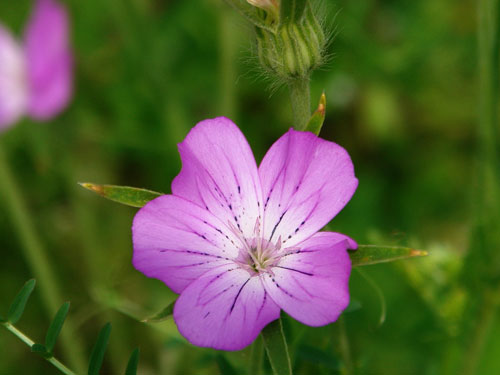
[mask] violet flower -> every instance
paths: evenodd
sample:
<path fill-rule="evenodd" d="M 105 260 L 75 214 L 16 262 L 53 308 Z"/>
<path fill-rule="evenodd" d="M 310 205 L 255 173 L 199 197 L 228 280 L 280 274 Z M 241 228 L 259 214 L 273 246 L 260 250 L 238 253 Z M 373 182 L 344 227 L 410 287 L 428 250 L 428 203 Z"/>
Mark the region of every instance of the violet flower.
<path fill-rule="evenodd" d="M 237 127 L 228 118 L 217 118 L 203 121 L 193 128 L 179 147 L 183 168 L 172 184 L 172 195 L 161 196 L 145 205 L 135 216 L 133 224 L 133 265 L 147 276 L 159 279 L 180 296 L 175 304 L 174 319 L 181 334 L 194 345 L 225 350 L 239 350 L 250 344 L 267 324 L 279 317 L 281 309 L 300 322 L 312 326 L 321 326 L 335 321 L 349 303 L 348 281 L 352 264 L 346 250 L 357 248 L 356 243 L 346 235 L 330 232 L 319 232 L 350 200 L 358 184 L 350 157 L 342 147 L 309 133 L 290 130 L 271 147 L 258 168 L 247 141 Z"/>
<path fill-rule="evenodd" d="M 68 17 L 65 7 L 53 0 L 37 0 L 31 18 L 26 27 L 24 44 L 18 43 L 8 31 L 0 24 L 0 130 L 14 124 L 24 113 L 36 120 L 43 121 L 52 118 L 66 107 L 72 93 L 72 57 L 70 49 Z"/>

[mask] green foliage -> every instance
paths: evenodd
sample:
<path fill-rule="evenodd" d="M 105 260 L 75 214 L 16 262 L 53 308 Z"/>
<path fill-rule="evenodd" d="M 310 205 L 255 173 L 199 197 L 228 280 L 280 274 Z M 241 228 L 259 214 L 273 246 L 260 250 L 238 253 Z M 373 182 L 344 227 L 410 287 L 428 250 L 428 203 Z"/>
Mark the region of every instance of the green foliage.
<path fill-rule="evenodd" d="M 324 93 L 322 93 L 318 106 L 316 110 L 312 115 L 305 129 L 303 130 L 311 132 L 317 135 L 319 135 L 325 119 L 326 111 L 326 97 Z"/>
<path fill-rule="evenodd" d="M 134 207 L 142 207 L 148 202 L 163 194 L 144 189 L 123 186 L 107 185 L 100 185 L 89 183 L 80 183 L 81 186 L 105 198 L 122 204 Z"/>
<path fill-rule="evenodd" d="M 150 317 L 144 319 L 143 322 L 148 323 L 156 323 L 161 322 L 169 318 L 173 315 L 174 305 L 175 307 L 176 298 L 174 301 L 169 304 L 163 309 L 157 313 Z"/>
<path fill-rule="evenodd" d="M 107 323 L 100 331 L 96 342 L 92 350 L 89 362 L 88 375 L 99 375 L 99 372 L 102 366 L 106 349 L 111 331 L 111 324 Z"/>
<path fill-rule="evenodd" d="M 139 354 L 140 354 L 139 348 L 135 348 L 130 357 L 126 368 L 125 375 L 135 375 L 137 372 L 139 358 Z"/>
<path fill-rule="evenodd" d="M 370 265 L 380 263 L 391 262 L 397 260 L 415 257 L 426 256 L 427 252 L 422 250 L 418 250 L 406 247 L 390 246 L 366 245 L 359 245 L 357 250 L 349 252 L 352 264 L 352 267 Z"/>
<path fill-rule="evenodd" d="M 70 307 L 70 302 L 65 302 L 59 309 L 56 314 L 50 325 L 46 335 L 45 342 L 45 347 L 47 352 L 52 353 L 54 347 L 67 315 Z"/>
<path fill-rule="evenodd" d="M 16 296 L 13 301 L 10 307 L 8 312 L 7 321 L 13 324 L 17 323 L 21 317 L 24 311 L 27 302 L 30 296 L 34 289 L 36 282 L 33 278 L 32 280 L 27 281 L 23 287 Z"/>
<path fill-rule="evenodd" d="M 271 365 L 274 375 L 292 375 L 292 367 L 288 347 L 287 341 L 284 334 L 281 318 L 280 318 L 268 324 L 262 331 L 261 334 L 269 361 Z"/>

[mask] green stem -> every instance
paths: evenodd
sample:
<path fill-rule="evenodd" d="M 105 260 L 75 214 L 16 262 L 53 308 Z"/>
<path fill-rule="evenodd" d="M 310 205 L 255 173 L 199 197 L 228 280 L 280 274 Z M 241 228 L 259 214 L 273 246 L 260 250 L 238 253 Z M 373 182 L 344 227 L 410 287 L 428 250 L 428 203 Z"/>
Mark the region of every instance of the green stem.
<path fill-rule="evenodd" d="M 288 85 L 290 92 L 291 101 L 294 120 L 293 124 L 294 129 L 302 131 L 306 129 L 308 123 L 311 116 L 310 86 L 309 76 L 304 78 L 298 78 L 289 82 Z"/>
<path fill-rule="evenodd" d="M 481 359 L 482 353 L 494 323 L 499 305 L 499 300 L 498 296 L 485 293 L 476 326 L 471 337 L 466 350 L 467 355 L 464 356 L 465 360 L 462 375 L 472 375 L 477 373 L 478 367 Z"/>
<path fill-rule="evenodd" d="M 499 159 L 498 149 L 500 144 L 499 125 L 498 121 L 500 45 L 500 0 L 479 0 L 478 5 L 479 108 L 478 138 L 479 142 L 479 169 L 478 196 L 478 206 L 477 212 L 479 241 L 475 241 L 478 252 L 474 249 L 474 253 L 480 264 L 480 290 L 478 316 L 473 318 L 474 325 L 463 349 L 463 375 L 469 375 L 476 374 L 483 355 L 483 351 L 499 308 L 498 287 L 496 281 L 500 264 L 500 241 L 499 237 L 500 229 L 500 179 L 498 167 Z M 471 294 L 478 288 L 471 281 Z"/>
<path fill-rule="evenodd" d="M 31 348 L 35 343 L 35 342 L 31 339 L 9 322 L 2 322 L 1 324 L 8 330 L 12 333 L 27 345 Z M 53 357 L 44 358 L 64 374 L 69 375 L 75 375 L 77 374 L 68 368 L 56 358 L 52 356 Z"/>
<path fill-rule="evenodd" d="M 344 366 L 343 365 L 342 372 L 343 375 L 350 375 L 354 374 L 353 366 L 348 336 L 347 336 L 344 318 L 341 314 L 337 322 L 338 326 L 339 339 L 340 351 Z"/>
<path fill-rule="evenodd" d="M 61 294 L 42 244 L 35 231 L 34 225 L 29 212 L 12 175 L 10 171 L 3 151 L 4 147 L 0 145 L 0 195 L 5 208 L 10 216 L 12 224 L 21 242 L 21 247 L 22 253 L 25 259 L 39 283 L 42 300 L 48 316 L 53 316 L 62 302 Z M 70 322 L 66 321 L 66 332 L 61 332 L 61 338 L 64 344 L 63 348 L 68 359 L 76 368 L 81 369 L 85 368 L 85 363 L 80 345 L 76 344 L 72 337 L 73 330 Z"/>
<path fill-rule="evenodd" d="M 261 334 L 264 344 L 274 375 L 292 375 L 292 371 L 291 362 L 288 350 L 287 342 L 284 333 L 281 318 L 280 318 L 266 326 L 262 331 Z"/>

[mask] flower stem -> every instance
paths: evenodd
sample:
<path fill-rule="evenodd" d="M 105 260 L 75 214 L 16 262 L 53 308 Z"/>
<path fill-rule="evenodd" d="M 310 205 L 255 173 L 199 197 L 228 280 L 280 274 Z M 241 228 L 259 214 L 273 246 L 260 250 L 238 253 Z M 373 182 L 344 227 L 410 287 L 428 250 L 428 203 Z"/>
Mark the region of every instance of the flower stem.
<path fill-rule="evenodd" d="M 290 357 L 289 355 L 287 342 L 284 333 L 281 318 L 280 318 L 268 324 L 262 331 L 261 334 L 264 344 L 274 375 L 292 375 L 292 370 Z"/>
<path fill-rule="evenodd" d="M 339 343 L 340 347 L 340 351 L 343 362 L 342 375 L 350 375 L 354 374 L 353 366 L 348 336 L 347 336 L 344 318 L 342 315 L 338 319 L 337 324 L 338 322 Z"/>
<path fill-rule="evenodd" d="M 62 301 L 60 290 L 57 283 L 43 247 L 40 240 L 37 235 L 30 215 L 20 193 L 20 191 L 10 171 L 3 151 L 4 147 L 0 145 L 0 196 L 7 212 L 10 216 L 12 224 L 18 235 L 21 242 L 21 248 L 23 256 L 37 279 L 38 279 L 43 302 L 48 316 L 53 316 L 58 309 L 59 305 Z M 66 321 L 66 332 L 61 332 L 61 338 L 64 343 L 63 347 L 68 358 L 76 368 L 84 368 L 85 364 L 80 346 L 71 338 L 73 331 L 70 321 Z"/>
<path fill-rule="evenodd" d="M 479 153 L 479 162 L 478 166 L 479 176 L 478 187 L 474 187 L 478 193 L 476 214 L 478 221 L 476 230 L 479 238 L 474 240 L 475 247 L 469 258 L 480 264 L 480 290 L 478 316 L 473 318 L 474 325 L 463 351 L 464 362 L 462 375 L 471 375 L 477 373 L 485 345 L 490 335 L 490 328 L 494 323 L 500 305 L 498 285 L 496 281 L 500 264 L 500 177 L 498 168 L 499 158 L 500 135 L 498 119 L 500 46 L 500 0 L 479 0 L 478 5 L 478 14 L 479 100 L 478 149 Z M 476 282 L 470 281 L 471 294 L 477 290 Z"/>
<path fill-rule="evenodd" d="M 293 125 L 294 129 L 304 131 L 308 123 L 311 116 L 310 91 L 310 84 L 309 77 L 305 77 L 303 78 L 298 78 L 289 82 L 288 85 L 290 92 L 291 101 L 294 120 Z"/>
<path fill-rule="evenodd" d="M 35 342 L 31 339 L 9 322 L 2 322 L 1 324 L 8 330 L 12 333 L 27 345 L 31 348 L 35 343 Z M 53 357 L 45 358 L 45 359 L 57 368 L 61 373 L 68 375 L 75 375 L 77 374 L 68 368 L 56 358 L 52 356 Z"/>

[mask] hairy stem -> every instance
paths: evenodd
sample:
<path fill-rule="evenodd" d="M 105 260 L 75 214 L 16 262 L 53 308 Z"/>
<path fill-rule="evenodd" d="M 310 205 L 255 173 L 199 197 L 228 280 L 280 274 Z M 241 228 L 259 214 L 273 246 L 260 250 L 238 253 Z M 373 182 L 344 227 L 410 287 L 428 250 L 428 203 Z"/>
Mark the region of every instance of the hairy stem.
<path fill-rule="evenodd" d="M 32 221 L 31 216 L 21 195 L 20 190 L 11 174 L 3 150 L 5 149 L 0 145 L 0 195 L 2 198 L 2 202 L 21 243 L 22 254 L 39 283 L 42 300 L 48 316 L 53 316 L 62 302 L 60 290 L 44 249 L 40 240 L 36 233 L 34 225 Z M 61 332 L 61 339 L 63 340 L 65 353 L 69 361 L 77 368 L 85 368 L 81 347 L 71 337 L 73 332 L 71 324 L 68 320 L 66 324 L 66 332 Z"/>
<path fill-rule="evenodd" d="M 306 129 L 308 123 L 311 116 L 310 91 L 310 84 L 309 77 L 302 78 L 298 78 L 289 82 L 288 85 L 290 92 L 291 101 L 294 120 L 293 125 L 294 129 L 302 131 Z"/>
<path fill-rule="evenodd" d="M 27 345 L 31 348 L 35 343 L 35 342 L 31 339 L 9 322 L 2 322 L 1 324 L 9 331 L 12 333 Z M 45 358 L 45 359 L 58 369 L 61 373 L 68 375 L 75 375 L 77 374 L 68 368 L 56 358 L 52 356 L 53 357 Z"/>
<path fill-rule="evenodd" d="M 287 342 L 284 333 L 281 318 L 280 318 L 268 324 L 262 331 L 261 334 L 264 344 L 274 375 L 292 375 L 292 370 L 290 357 L 289 355 Z"/>

